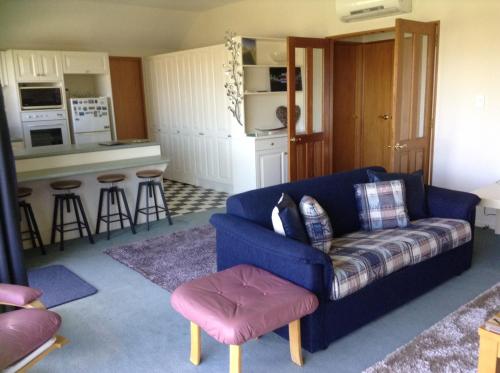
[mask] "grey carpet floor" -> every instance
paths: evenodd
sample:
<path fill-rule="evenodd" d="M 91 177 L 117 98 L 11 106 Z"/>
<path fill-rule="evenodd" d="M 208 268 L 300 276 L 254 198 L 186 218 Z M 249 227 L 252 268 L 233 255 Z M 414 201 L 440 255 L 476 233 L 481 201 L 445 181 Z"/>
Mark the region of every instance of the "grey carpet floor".
<path fill-rule="evenodd" d="M 228 371 L 228 348 L 203 335 L 202 364 L 195 368 L 188 361 L 189 339 L 189 323 L 172 310 L 169 304 L 170 293 L 103 253 L 108 248 L 206 224 L 212 211 L 175 217 L 173 227 L 162 221 L 153 224 L 150 232 L 141 227 L 135 236 L 126 231 L 116 233 L 109 242 L 101 235 L 94 246 L 80 239 L 68 242 L 64 253 L 52 248 L 45 258 L 34 252 L 28 254 L 27 264 L 31 267 L 53 264 L 63 264 L 99 290 L 95 295 L 54 308 L 63 318 L 61 333 L 71 340 L 70 344 L 51 354 L 31 371 L 36 372 L 199 372 L 207 373 Z M 500 238 L 489 231 L 479 229 L 477 233 L 473 267 L 466 272 L 392 312 L 361 328 L 329 346 L 327 350 L 313 354 L 305 353 L 305 365 L 301 369 L 290 362 L 287 343 L 277 335 L 271 334 L 246 344 L 243 349 L 243 366 L 245 372 L 333 372 L 340 373 L 359 372 L 369 367 L 496 283 L 500 280 Z"/>
<path fill-rule="evenodd" d="M 364 373 L 389 373 L 393 372 L 406 373 L 424 373 L 443 372 L 474 373 L 477 369 L 479 342 L 478 328 L 488 319 L 495 315 L 500 310 L 500 283 L 489 289 L 470 302 L 464 305 L 422 333 L 409 343 L 399 348 L 390 354 L 382 361 L 367 369 Z"/>

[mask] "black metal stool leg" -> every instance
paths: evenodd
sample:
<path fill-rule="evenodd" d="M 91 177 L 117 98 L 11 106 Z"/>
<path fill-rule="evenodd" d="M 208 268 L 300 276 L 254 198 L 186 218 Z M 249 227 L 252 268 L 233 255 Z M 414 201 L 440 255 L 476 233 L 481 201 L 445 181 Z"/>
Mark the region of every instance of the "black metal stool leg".
<path fill-rule="evenodd" d="M 113 194 L 111 190 L 109 189 L 108 188 L 106 195 L 107 210 L 106 211 L 107 216 L 106 217 L 107 239 L 108 241 L 110 238 L 110 204 Z"/>
<path fill-rule="evenodd" d="M 95 231 L 96 236 L 98 234 L 99 234 L 100 229 L 100 225 L 102 216 L 102 206 L 103 200 L 104 188 L 101 188 L 100 191 L 98 206 L 98 213 Z"/>
<path fill-rule="evenodd" d="M 131 230 L 133 233 L 134 234 L 136 233 L 135 229 L 135 225 L 132 219 L 128 204 L 126 197 L 126 196 L 123 189 L 119 189 L 119 191 L 122 196 L 123 201 L 126 211 L 128 220 L 129 220 Z"/>
<path fill-rule="evenodd" d="M 150 190 L 151 186 L 149 181 L 147 184 L 146 193 L 146 212 L 147 228 L 148 232 L 150 228 L 149 211 L 149 204 L 150 194 Z"/>
<path fill-rule="evenodd" d="M 138 216 L 139 212 L 140 205 L 141 195 L 142 188 L 144 184 L 144 182 L 140 182 L 138 186 L 138 190 L 137 195 L 136 204 L 134 218 L 134 225 L 137 225 Z"/>
<path fill-rule="evenodd" d="M 117 187 L 113 187 L 113 192 L 115 196 L 115 199 L 117 204 L 118 214 L 120 222 L 121 228 L 122 229 L 124 228 L 123 215 L 121 206 L 120 197 L 118 191 L 119 190 Z"/>
<path fill-rule="evenodd" d="M 154 199 L 155 209 L 156 215 L 156 219 L 158 220 L 160 219 L 159 214 L 158 204 L 157 199 L 155 187 L 155 183 L 153 180 L 151 183 L 151 188 Z"/>
<path fill-rule="evenodd" d="M 59 245 L 60 247 L 60 251 L 64 251 L 64 203 L 66 199 L 66 196 L 61 196 L 61 198 L 59 198 L 60 206 L 60 226 L 59 224 L 60 232 L 60 241 Z"/>
<path fill-rule="evenodd" d="M 83 220 L 84 225 L 87 232 L 88 237 L 90 242 L 93 244 L 94 244 L 94 240 L 91 232 L 90 229 L 82 203 L 79 195 L 74 196 L 77 200 Z"/>
<path fill-rule="evenodd" d="M 58 207 L 59 205 L 58 200 L 59 198 L 56 194 L 54 197 L 53 222 L 52 221 L 51 239 L 51 244 L 54 244 L 55 242 L 56 228 L 57 223 Z"/>
<path fill-rule="evenodd" d="M 28 229 L 28 233 L 29 233 L 33 248 L 36 248 L 37 246 L 35 239 L 34 229 L 32 225 L 32 222 L 30 218 L 28 207 L 28 203 L 24 201 L 21 201 L 20 204 L 24 213 Z"/>
<path fill-rule="evenodd" d="M 81 225 L 81 221 L 79 212 L 77 207 L 76 200 L 74 196 L 71 197 L 71 198 L 73 205 L 74 210 L 77 223 L 77 227 L 79 232 L 80 238 L 83 238 L 83 231 Z"/>
<path fill-rule="evenodd" d="M 38 241 L 39 245 L 42 255 L 46 255 L 46 250 L 42 240 L 41 236 L 36 219 L 34 215 L 33 210 L 31 204 L 27 204 L 28 212 L 30 216 L 30 218 L 34 231 L 36 237 Z"/>
<path fill-rule="evenodd" d="M 165 214 L 169 222 L 169 226 L 173 224 L 167 202 L 164 190 L 162 185 L 159 181 L 156 185 L 158 186 L 163 203 L 164 204 Z"/>

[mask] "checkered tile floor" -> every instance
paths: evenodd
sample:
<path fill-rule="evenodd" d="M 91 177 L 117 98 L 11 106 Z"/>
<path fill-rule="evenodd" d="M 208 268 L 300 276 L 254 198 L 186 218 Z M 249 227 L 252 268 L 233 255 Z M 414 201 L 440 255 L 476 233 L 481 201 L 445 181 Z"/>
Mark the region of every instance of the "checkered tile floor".
<path fill-rule="evenodd" d="M 199 187 L 170 180 L 165 180 L 164 185 L 167 198 L 167 202 L 172 216 L 176 216 L 196 212 L 205 211 L 214 208 L 218 208 L 225 207 L 226 199 L 229 197 L 227 193 Z"/>

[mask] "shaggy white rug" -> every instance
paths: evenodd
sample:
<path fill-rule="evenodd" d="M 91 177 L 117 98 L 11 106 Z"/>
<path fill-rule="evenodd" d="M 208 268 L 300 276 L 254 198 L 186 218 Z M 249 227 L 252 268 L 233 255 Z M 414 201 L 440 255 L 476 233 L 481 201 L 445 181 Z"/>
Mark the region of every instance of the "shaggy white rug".
<path fill-rule="evenodd" d="M 390 354 L 380 361 L 363 372 L 368 373 L 391 373 L 395 372 L 402 373 L 427 373 L 444 372 L 455 373 L 476 372 L 477 366 L 479 340 L 478 329 L 485 321 L 500 310 L 500 283 L 497 284 L 443 319 L 416 337 L 411 341 Z"/>

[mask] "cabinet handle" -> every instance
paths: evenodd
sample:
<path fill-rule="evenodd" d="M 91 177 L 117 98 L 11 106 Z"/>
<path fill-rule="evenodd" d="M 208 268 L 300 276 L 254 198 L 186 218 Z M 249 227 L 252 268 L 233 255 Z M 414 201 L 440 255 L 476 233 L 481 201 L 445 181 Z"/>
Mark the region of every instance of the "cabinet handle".
<path fill-rule="evenodd" d="M 228 133 L 227 138 L 231 138 L 232 136 L 233 135 L 229 134 Z"/>
<path fill-rule="evenodd" d="M 273 142 L 269 145 L 274 146 L 274 142 Z"/>
<path fill-rule="evenodd" d="M 206 135 L 202 132 L 199 132 L 200 137 L 201 136 L 202 136 Z"/>

